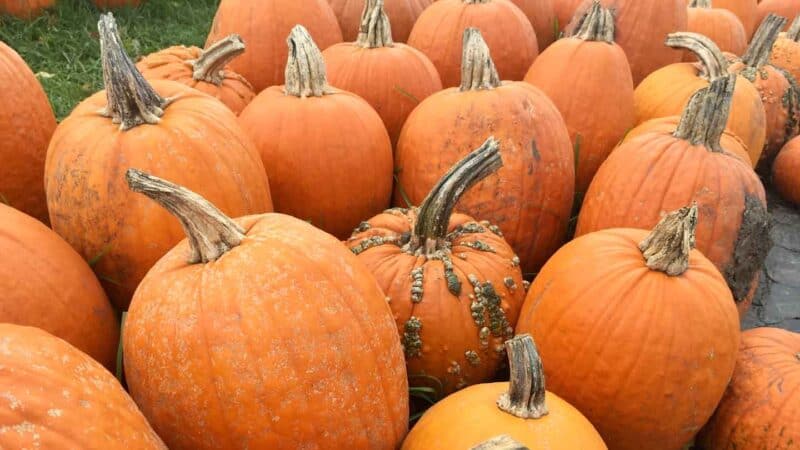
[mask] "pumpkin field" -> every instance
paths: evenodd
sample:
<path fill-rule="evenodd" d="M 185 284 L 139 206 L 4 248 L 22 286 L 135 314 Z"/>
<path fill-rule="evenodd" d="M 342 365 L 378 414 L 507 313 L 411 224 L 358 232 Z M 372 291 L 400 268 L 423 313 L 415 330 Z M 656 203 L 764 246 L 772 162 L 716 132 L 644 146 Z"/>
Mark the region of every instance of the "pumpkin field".
<path fill-rule="evenodd" d="M 0 0 L 0 284 L 0 449 L 207 450 L 333 449 L 374 450 L 800 450 L 800 0 Z"/>

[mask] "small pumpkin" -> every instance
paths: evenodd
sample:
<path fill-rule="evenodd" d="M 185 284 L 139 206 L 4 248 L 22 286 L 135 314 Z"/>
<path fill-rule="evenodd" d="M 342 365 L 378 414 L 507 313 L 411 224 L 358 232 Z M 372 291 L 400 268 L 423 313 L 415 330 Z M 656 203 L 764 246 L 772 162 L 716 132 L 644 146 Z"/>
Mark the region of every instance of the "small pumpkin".
<path fill-rule="evenodd" d="M 774 161 L 772 167 L 772 179 L 773 185 L 779 193 L 781 197 L 795 205 L 800 205 L 800 177 L 797 176 L 800 172 L 800 138 L 796 137 L 788 142 L 780 151 Z"/>
<path fill-rule="evenodd" d="M 550 46 L 558 37 L 559 33 L 555 11 L 553 5 L 553 0 L 511 0 L 514 4 L 518 6 L 528 18 L 532 25 L 536 34 L 539 53 Z"/>
<path fill-rule="evenodd" d="M 394 39 L 399 42 L 406 42 L 413 26 L 419 16 L 434 0 L 386 0 L 384 7 L 391 23 Z M 336 16 L 342 31 L 344 41 L 348 42 L 356 40 L 362 32 L 360 27 L 363 21 L 363 11 L 372 0 L 328 0 Z"/>
<path fill-rule="evenodd" d="M 530 335 L 525 333 L 505 342 L 510 370 L 510 381 L 475 385 L 454 394 L 437 403 L 425 413 L 409 434 L 402 446 L 402 450 L 428 450 L 436 448 L 459 449 L 518 449 L 523 448 L 533 450 L 606 450 L 606 446 L 595 428 L 577 409 L 555 394 L 545 390 L 545 377 L 542 360 Z M 510 440 L 519 443 L 519 447 L 497 446 Z M 481 444 L 501 433 L 505 434 L 504 438 Z"/>
<path fill-rule="evenodd" d="M 703 35 L 715 42 L 722 51 L 732 53 L 736 55 L 741 55 L 746 51 L 748 40 L 748 35 L 740 19 L 732 11 L 716 6 L 718 0 L 693 0 L 689 3 L 688 16 L 688 24 L 687 31 Z M 697 62 L 696 56 L 689 51 L 684 51 L 683 62 Z"/>
<path fill-rule="evenodd" d="M 786 33 L 780 33 L 778 39 L 774 43 L 770 57 L 770 64 L 785 70 L 793 77 L 795 81 L 800 80 L 800 14 L 793 21 L 789 29 Z"/>
<path fill-rule="evenodd" d="M 105 9 L 125 7 L 136 7 L 141 6 L 142 0 L 92 0 L 92 3 L 98 8 Z"/>
<path fill-rule="evenodd" d="M 366 267 L 336 239 L 301 220 L 279 214 L 255 215 L 232 220 L 196 193 L 131 168 L 126 175 L 130 188 L 151 198 L 180 219 L 188 238 L 171 250 L 148 273 L 135 293 L 124 329 L 124 365 L 131 394 L 171 450 L 193 449 L 244 448 L 279 449 L 315 448 L 396 449 L 406 433 L 408 420 L 408 387 L 400 340 L 383 293 Z"/>
<path fill-rule="evenodd" d="M 6 14 L 14 16 L 21 19 L 30 19 L 40 15 L 45 10 L 54 6 L 56 0 L 0 0 L 0 14 Z"/>
<path fill-rule="evenodd" d="M 175 46 L 150 54 L 136 64 L 137 68 L 147 80 L 174 80 L 217 98 L 238 115 L 255 96 L 252 86 L 241 76 L 226 67 L 231 61 L 245 52 L 245 44 L 238 35 L 230 35 L 204 50 L 197 47 Z"/>

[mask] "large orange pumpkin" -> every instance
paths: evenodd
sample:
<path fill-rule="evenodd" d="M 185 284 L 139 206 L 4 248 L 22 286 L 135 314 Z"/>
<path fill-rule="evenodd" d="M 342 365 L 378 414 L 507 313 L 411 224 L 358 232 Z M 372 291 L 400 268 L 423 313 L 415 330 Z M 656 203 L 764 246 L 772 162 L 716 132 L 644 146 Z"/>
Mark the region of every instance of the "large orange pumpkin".
<path fill-rule="evenodd" d="M 131 164 L 176 179 L 215 200 L 227 213 L 241 215 L 272 210 L 267 180 L 258 153 L 236 122 L 234 114 L 219 101 L 177 82 L 163 81 L 146 82 L 125 53 L 112 15 L 102 15 L 99 23 L 103 70 L 106 89 L 83 101 L 58 127 L 49 146 L 45 169 L 45 186 L 51 222 L 54 229 L 87 260 L 96 260 L 95 268 L 112 302 L 125 310 L 136 287 L 149 268 L 182 237 L 178 220 L 125 189 L 122 173 Z M 215 183 L 207 182 L 213 175 Z"/>
<path fill-rule="evenodd" d="M 295 25 L 300 24 L 309 29 L 322 49 L 342 41 L 342 34 L 333 11 L 326 0 L 222 0 L 214 18 L 206 44 L 208 46 L 231 34 L 239 34 L 247 44 L 248 50 L 245 54 L 231 62 L 230 68 L 246 78 L 252 85 L 257 93 L 271 86 L 284 84 L 284 64 L 288 55 L 286 44 L 286 37 Z"/>
<path fill-rule="evenodd" d="M 303 221 L 278 213 L 230 219 L 200 196 L 184 188 L 132 169 L 126 177 L 131 188 L 148 196 L 179 218 L 188 236 L 155 265 L 138 287 L 124 326 L 124 361 L 128 386 L 138 405 L 172 450 L 340 448 L 395 450 L 408 430 L 408 387 L 400 340 L 384 295 L 367 268 L 336 239 Z"/>
<path fill-rule="evenodd" d="M 120 450 L 163 450 L 167 448 L 152 429 L 134 403 L 113 375 L 91 358 L 64 341 L 37 328 L 1 323 L 0 328 L 0 382 L 0 449 L 97 449 Z"/>
<path fill-rule="evenodd" d="M 475 385 L 447 397 L 428 410 L 414 427 L 403 444 L 402 450 L 460 449 L 474 449 L 585 450 L 606 450 L 606 446 L 595 428 L 577 409 L 555 394 L 545 390 L 545 378 L 541 360 L 531 335 L 522 335 L 505 342 L 510 370 L 510 381 Z M 519 446 L 496 446 L 473 447 L 501 433 Z"/>
<path fill-rule="evenodd" d="M 4 203 L 16 208 L 48 224 L 48 217 L 44 189 L 42 182 L 47 145 L 56 126 L 56 120 L 46 94 L 31 70 L 18 54 L 4 43 L 0 41 L 0 91 L 8 94 L 0 96 L 0 172 L 0 203 Z"/>
<path fill-rule="evenodd" d="M 197 47 L 175 46 L 150 54 L 137 63 L 137 68 L 147 80 L 174 80 L 217 98 L 238 115 L 255 96 L 252 86 L 241 76 L 226 67 L 233 59 L 245 52 L 245 44 L 238 35 L 231 35 L 203 50 Z"/>
<path fill-rule="evenodd" d="M 729 10 L 722 8 L 716 7 L 716 1 L 708 0 L 693 0 L 689 3 L 687 31 L 696 33 L 706 36 L 716 43 L 723 52 L 728 52 L 741 56 L 747 48 L 748 34 L 739 18 Z M 693 53 L 686 51 L 683 58 L 683 62 L 693 62 L 698 60 Z"/>
<path fill-rule="evenodd" d="M 668 213 L 651 232 L 627 228 L 608 229 L 584 235 L 563 246 L 547 263 L 532 284 L 526 298 L 516 332 L 532 334 L 541 352 L 549 389 L 575 406 L 594 424 L 610 448 L 618 450 L 680 450 L 689 442 L 714 411 L 733 372 L 739 340 L 739 317 L 726 282 L 712 262 L 694 249 L 695 227 L 698 223 L 698 205 Z"/>
<path fill-rule="evenodd" d="M 362 19 L 361 32 L 355 42 L 336 44 L 323 51 L 329 81 L 334 86 L 356 94 L 367 100 L 381 117 L 394 147 L 407 117 L 420 101 L 443 88 L 437 70 L 424 54 L 410 46 L 400 43 L 394 43 L 392 37 L 393 30 L 383 9 L 384 0 L 368 0 Z"/>
<path fill-rule="evenodd" d="M 386 0 L 385 5 L 386 13 L 390 20 L 394 38 L 400 42 L 406 42 L 413 26 L 419 16 L 434 0 Z M 355 41 L 360 34 L 363 12 L 370 2 L 375 0 L 328 0 L 338 20 L 345 41 Z"/>
<path fill-rule="evenodd" d="M 558 38 L 559 32 L 557 21 L 553 4 L 553 0 L 511 0 L 514 4 L 518 6 L 528 18 L 534 29 L 537 38 L 538 48 L 540 52 L 549 46 Z"/>
<path fill-rule="evenodd" d="M 785 70 L 791 74 L 795 81 L 800 80 L 800 14 L 793 21 L 789 29 L 786 33 L 781 33 L 773 46 L 770 58 L 770 63 L 775 66 Z"/>
<path fill-rule="evenodd" d="M 464 196 L 459 209 L 470 216 L 488 220 L 499 227 L 521 261 L 523 273 L 534 273 L 562 243 L 566 233 L 574 192 L 574 160 L 568 132 L 560 113 L 554 104 L 538 89 L 525 82 L 500 82 L 489 52 L 479 30 L 472 28 L 465 31 L 462 87 L 446 89 L 427 98 L 410 115 L 401 133 L 395 155 L 395 166 L 399 174 L 394 199 L 395 206 L 418 205 L 446 171 L 485 140 L 488 134 L 497 138 L 503 151 L 504 165 L 495 176 L 474 188 Z"/>
<path fill-rule="evenodd" d="M 772 168 L 772 179 L 773 185 L 782 197 L 786 200 L 796 205 L 800 205 L 800 172 L 800 137 L 796 137 L 788 142 L 780 151 L 774 161 Z"/>
<path fill-rule="evenodd" d="M 361 221 L 385 209 L 389 204 L 392 186 L 392 148 L 389 136 L 380 117 L 368 103 L 356 95 L 330 87 L 327 82 L 324 62 L 321 54 L 305 28 L 297 25 L 287 40 L 291 49 L 286 67 L 287 85 L 274 86 L 260 93 L 242 113 L 239 119 L 245 131 L 253 140 L 263 160 L 269 177 L 276 210 L 309 221 L 314 225 L 342 239 L 346 238 Z"/>
<path fill-rule="evenodd" d="M 0 0 L 0 14 L 7 14 L 24 19 L 29 19 L 38 16 L 46 9 L 50 8 L 55 4 L 55 0 Z"/>
<path fill-rule="evenodd" d="M 500 77 L 505 80 L 522 80 L 526 71 L 538 54 L 537 37 L 529 20 L 518 7 L 508 0 L 440 0 L 435 2 L 422 13 L 415 24 L 408 39 L 408 44 L 418 49 L 428 56 L 438 70 L 444 87 L 458 86 L 461 79 L 462 36 L 467 28 L 472 27 L 479 29 L 493 52 L 493 58 Z"/>
<path fill-rule="evenodd" d="M 560 39 L 540 55 L 528 71 L 525 80 L 543 91 L 557 106 L 568 127 L 576 158 L 576 191 L 580 197 L 585 193 L 597 169 L 624 135 L 634 124 L 634 88 L 629 65 L 624 52 L 614 41 L 614 20 L 612 12 L 595 1 L 585 15 L 571 37 Z"/>

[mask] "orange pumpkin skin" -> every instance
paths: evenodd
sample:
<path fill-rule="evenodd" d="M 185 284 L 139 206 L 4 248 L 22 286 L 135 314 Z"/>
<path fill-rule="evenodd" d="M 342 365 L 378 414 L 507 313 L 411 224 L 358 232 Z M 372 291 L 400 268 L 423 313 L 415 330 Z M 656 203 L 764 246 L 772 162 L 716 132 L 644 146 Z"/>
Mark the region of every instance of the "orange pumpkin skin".
<path fill-rule="evenodd" d="M 528 18 L 534 29 L 537 38 L 538 48 L 540 52 L 551 45 L 557 38 L 558 31 L 556 15 L 553 4 L 553 0 L 511 0 L 514 4 L 518 6 Z"/>
<path fill-rule="evenodd" d="M 788 30 L 790 27 L 793 19 L 800 14 L 800 3 L 790 0 L 763 0 L 758 3 L 757 8 L 757 13 L 755 16 L 755 24 L 760 24 L 766 16 L 772 13 L 787 19 L 784 30 Z"/>
<path fill-rule="evenodd" d="M 408 44 L 424 53 L 433 63 L 439 73 L 444 87 L 458 86 L 461 78 L 462 38 L 465 28 L 474 27 L 480 30 L 490 49 L 501 80 L 522 80 L 528 68 L 538 54 L 537 37 L 529 20 L 517 6 L 506 0 L 489 0 L 485 3 L 466 3 L 466 0 L 438 0 L 423 11 L 414 26 L 408 40 Z"/>
<path fill-rule="evenodd" d="M 581 236 L 562 247 L 546 264 L 531 285 L 517 325 L 516 333 L 530 333 L 538 345 L 544 365 L 548 389 L 576 407 L 595 425 L 609 448 L 623 450 L 678 450 L 688 443 L 713 412 L 722 395 L 733 371 L 739 339 L 739 317 L 724 279 L 712 263 L 695 250 L 690 253 L 688 270 L 677 278 L 649 269 L 638 246 L 649 232 L 636 229 L 609 229 Z"/>
<path fill-rule="evenodd" d="M 794 138 L 788 142 L 778 154 L 772 166 L 772 180 L 773 184 L 780 194 L 782 198 L 796 205 L 800 205 L 800 180 L 797 174 L 800 173 L 800 138 Z"/>
<path fill-rule="evenodd" d="M 3 162 L 0 166 L 0 202 L 10 205 L 48 224 L 47 208 L 42 180 L 47 145 L 56 127 L 56 120 L 45 92 L 29 67 L 13 49 L 0 42 L 0 90 L 15 94 L 0 96 L 0 157 Z"/>
<path fill-rule="evenodd" d="M 97 7 L 102 9 L 113 8 L 126 7 L 124 6 L 136 7 L 140 6 L 142 0 L 92 0 L 92 3 Z"/>
<path fill-rule="evenodd" d="M 342 41 L 342 34 L 334 14 L 327 0 L 222 0 L 213 21 L 206 45 L 216 42 L 229 34 L 236 33 L 242 37 L 248 48 L 245 54 L 231 62 L 230 69 L 241 75 L 251 83 L 256 93 L 260 92 L 270 86 L 282 85 L 284 81 L 284 69 L 288 54 L 286 39 L 295 24 L 301 24 L 308 29 L 321 49 Z"/>
<path fill-rule="evenodd" d="M 755 328 L 743 332 L 735 370 L 730 384 L 715 414 L 703 430 L 698 440 L 706 450 L 738 449 L 742 450 L 759 449 L 790 449 L 800 441 L 800 342 L 800 334 L 777 328 Z"/>
<path fill-rule="evenodd" d="M 744 26 L 748 41 L 761 21 L 757 19 L 757 0 L 712 0 L 712 6 L 715 8 L 721 8 L 726 9 L 732 12 L 737 16 Z"/>
<path fill-rule="evenodd" d="M 422 11 L 436 0 L 386 0 L 384 6 L 387 16 L 389 17 L 394 38 L 399 42 L 406 42 L 413 26 Z M 367 0 L 328 0 L 337 18 L 345 42 L 355 41 L 359 31 L 361 15 Z"/>
<path fill-rule="evenodd" d="M 3 350 L 0 354 L 0 380 L 3 400 L 0 411 L 0 447 L 6 449 L 66 449 L 70 448 L 122 450 L 163 450 L 167 449 L 137 408 L 135 404 L 112 374 L 91 358 L 62 340 L 37 328 L 1 323 L 0 338 Z"/>
<path fill-rule="evenodd" d="M 28 19 L 33 18 L 41 14 L 46 9 L 50 8 L 55 4 L 55 0 L 0 0 L 0 14 L 8 14 L 23 19 Z"/>
<path fill-rule="evenodd" d="M 798 42 L 785 33 L 781 33 L 773 46 L 770 58 L 770 64 L 785 70 L 793 77 L 795 81 L 800 80 L 800 42 Z"/>
<path fill-rule="evenodd" d="M 717 2 L 712 0 L 712 8 L 692 7 L 688 8 L 688 22 L 687 31 L 701 34 L 706 36 L 716 43 L 723 52 L 730 52 L 740 57 L 745 51 L 748 43 L 748 35 L 741 21 L 732 11 L 716 6 Z M 689 51 L 684 51 L 682 61 L 687 62 L 694 62 L 698 59 Z"/>

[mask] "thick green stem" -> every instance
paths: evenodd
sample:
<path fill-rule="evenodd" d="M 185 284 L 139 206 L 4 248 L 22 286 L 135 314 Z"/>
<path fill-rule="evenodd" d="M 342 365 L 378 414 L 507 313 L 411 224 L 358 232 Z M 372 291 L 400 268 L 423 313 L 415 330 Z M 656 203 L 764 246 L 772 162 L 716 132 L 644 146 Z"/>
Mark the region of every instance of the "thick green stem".
<path fill-rule="evenodd" d="M 197 81 L 203 81 L 219 85 L 224 81 L 224 69 L 228 63 L 245 51 L 245 44 L 239 35 L 232 34 L 208 47 L 201 54 L 196 60 L 188 61 L 191 65 L 193 69 L 193 79 Z"/>
<path fill-rule="evenodd" d="M 594 0 L 591 6 L 579 20 L 573 37 L 588 41 L 598 41 L 610 43 L 614 43 L 615 28 L 614 17 L 611 10 L 602 6 L 598 0 Z"/>
<path fill-rule="evenodd" d="M 367 0 L 362 13 L 359 32 L 356 42 L 357 45 L 364 48 L 372 48 L 389 47 L 393 46 L 393 42 L 390 22 L 384 10 L 384 0 Z"/>
<path fill-rule="evenodd" d="M 772 48 L 786 22 L 785 18 L 770 13 L 762 22 L 753 37 L 750 44 L 742 58 L 743 62 L 749 67 L 757 69 L 768 63 L 772 50 Z"/>
<path fill-rule="evenodd" d="M 699 90 L 692 96 L 683 112 L 677 128 L 672 136 L 689 141 L 693 145 L 704 145 L 709 151 L 718 152 L 723 152 L 720 141 L 725 129 L 728 119 L 736 81 L 736 75 L 731 74 L 713 80 L 708 87 Z"/>
<path fill-rule="evenodd" d="M 670 276 L 678 276 L 682 274 L 688 269 L 690 252 L 695 246 L 695 235 L 698 212 L 697 204 L 695 203 L 690 207 L 685 207 L 667 214 L 656 226 L 648 236 L 639 244 L 639 248 L 642 252 L 647 265 L 650 269 L 663 272 Z"/>
<path fill-rule="evenodd" d="M 510 374 L 509 391 L 501 395 L 497 402 L 498 407 L 502 410 L 517 417 L 525 419 L 537 419 L 549 414 L 545 402 L 546 397 L 545 380 L 542 362 L 533 339 L 528 333 L 514 337 L 504 343 L 508 354 Z"/>
<path fill-rule="evenodd" d="M 674 48 L 686 49 L 695 54 L 703 67 L 703 71 L 702 76 L 708 80 L 712 80 L 716 78 L 727 74 L 729 64 L 721 51 L 717 45 L 707 37 L 697 33 L 687 32 L 678 32 L 669 34 L 665 42 L 667 46 Z"/>
<path fill-rule="evenodd" d="M 287 40 L 289 52 L 285 73 L 285 94 L 303 98 L 311 96 L 318 97 L 334 92 L 327 82 L 324 60 L 320 51 L 305 28 L 301 25 L 296 25 L 292 30 Z"/>
<path fill-rule="evenodd" d="M 529 450 L 529 448 L 523 444 L 514 440 L 510 435 L 500 435 L 483 442 L 471 448 L 470 450 Z"/>
<path fill-rule="evenodd" d="M 465 30 L 463 36 L 462 61 L 461 68 L 461 82 L 460 91 L 491 89 L 498 87 L 500 84 L 500 79 L 490 53 L 489 49 L 480 32 L 477 28 L 471 27 Z"/>

